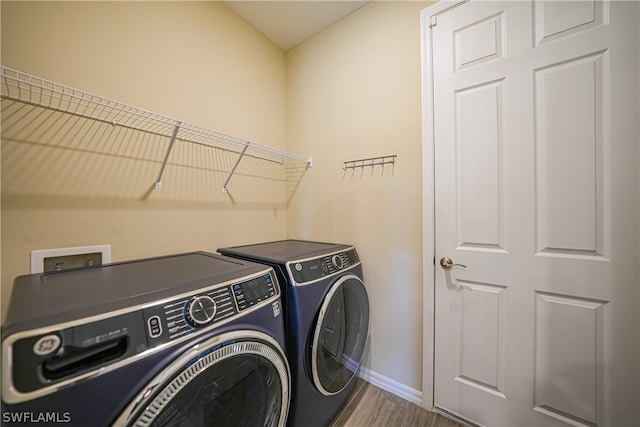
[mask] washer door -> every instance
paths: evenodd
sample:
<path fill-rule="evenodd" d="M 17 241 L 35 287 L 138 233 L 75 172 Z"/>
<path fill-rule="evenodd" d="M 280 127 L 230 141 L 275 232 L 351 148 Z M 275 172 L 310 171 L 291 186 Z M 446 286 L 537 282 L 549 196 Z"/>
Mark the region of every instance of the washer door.
<path fill-rule="evenodd" d="M 356 275 L 345 275 L 334 283 L 324 300 L 320 310 L 315 329 L 312 346 L 311 361 L 314 384 L 323 395 L 335 395 L 345 388 L 356 374 L 360 365 L 368 333 L 369 323 L 369 305 L 368 296 L 363 282 Z"/>
<path fill-rule="evenodd" d="M 259 426 L 280 427 L 285 425 L 289 406 L 290 392 L 289 370 L 284 353 L 276 341 L 261 332 L 243 331 L 225 334 L 212 338 L 198 345 L 171 364 L 147 385 L 116 424 L 136 427 L 159 426 L 203 427 L 208 426 Z"/>

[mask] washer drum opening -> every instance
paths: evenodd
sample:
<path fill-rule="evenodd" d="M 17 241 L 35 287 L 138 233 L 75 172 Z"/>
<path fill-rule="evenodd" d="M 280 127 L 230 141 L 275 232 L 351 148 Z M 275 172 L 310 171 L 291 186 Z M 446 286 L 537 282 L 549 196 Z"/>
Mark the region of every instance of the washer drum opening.
<path fill-rule="evenodd" d="M 246 427 L 285 427 L 290 401 L 290 372 L 284 353 L 276 341 L 263 333 L 252 331 L 238 331 L 214 337 L 193 347 L 181 357 L 170 364 L 143 389 L 114 425 L 131 427 L 166 426 L 201 427 L 215 425 Z"/>

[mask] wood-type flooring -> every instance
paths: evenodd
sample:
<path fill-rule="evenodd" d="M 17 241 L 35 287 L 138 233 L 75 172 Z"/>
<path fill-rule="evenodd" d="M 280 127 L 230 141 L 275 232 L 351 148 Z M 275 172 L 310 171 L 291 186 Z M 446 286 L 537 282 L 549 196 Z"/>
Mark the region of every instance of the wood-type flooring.
<path fill-rule="evenodd" d="M 434 412 L 426 410 L 391 393 L 381 389 L 365 381 L 359 379 L 354 391 L 341 411 L 334 419 L 329 427 L 464 427 L 463 425 Z"/>

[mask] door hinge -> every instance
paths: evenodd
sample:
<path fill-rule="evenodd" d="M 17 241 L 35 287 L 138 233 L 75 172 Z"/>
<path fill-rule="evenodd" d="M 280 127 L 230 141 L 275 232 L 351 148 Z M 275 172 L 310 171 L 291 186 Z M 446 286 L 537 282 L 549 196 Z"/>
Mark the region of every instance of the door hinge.
<path fill-rule="evenodd" d="M 433 27 L 437 26 L 437 16 L 434 16 L 430 17 L 430 23 L 429 28 L 433 28 Z"/>

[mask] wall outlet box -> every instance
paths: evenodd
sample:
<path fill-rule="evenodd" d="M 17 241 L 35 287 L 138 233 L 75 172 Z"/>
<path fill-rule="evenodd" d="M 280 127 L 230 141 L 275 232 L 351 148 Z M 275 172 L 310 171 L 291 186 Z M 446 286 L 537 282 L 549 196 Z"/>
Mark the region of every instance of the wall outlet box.
<path fill-rule="evenodd" d="M 111 262 L 111 245 L 97 245 L 93 246 L 88 246 L 31 251 L 31 274 L 53 271 L 58 271 L 73 268 L 105 264 Z"/>

